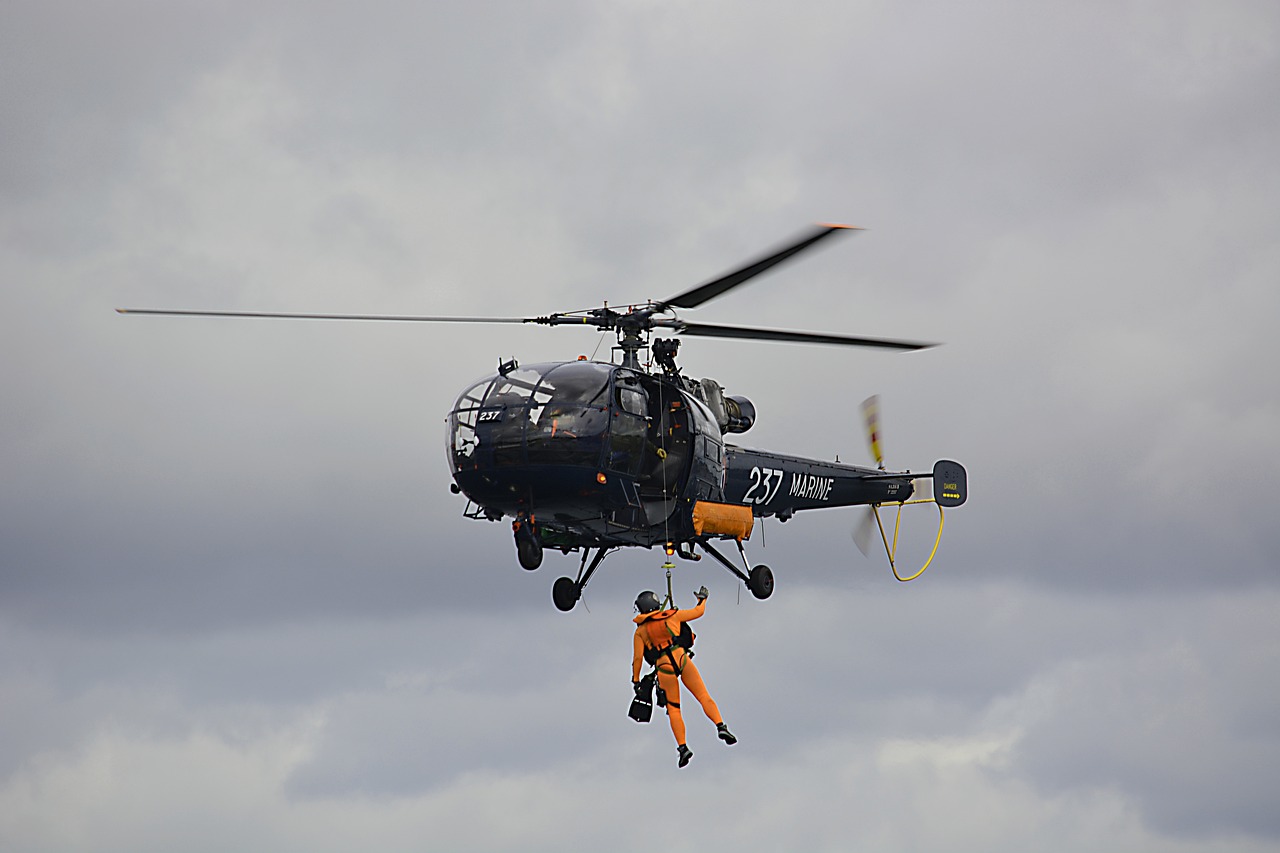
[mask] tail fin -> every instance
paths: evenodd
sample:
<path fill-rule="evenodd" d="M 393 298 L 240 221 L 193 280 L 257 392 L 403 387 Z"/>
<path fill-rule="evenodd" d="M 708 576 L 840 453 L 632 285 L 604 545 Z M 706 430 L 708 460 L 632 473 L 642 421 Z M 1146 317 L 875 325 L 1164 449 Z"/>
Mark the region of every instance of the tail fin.
<path fill-rule="evenodd" d="M 949 460 L 940 460 L 935 465 L 933 471 L 933 486 L 934 498 L 938 505 L 944 507 L 957 507 L 965 503 L 967 499 L 967 474 L 965 469 L 960 463 Z"/>

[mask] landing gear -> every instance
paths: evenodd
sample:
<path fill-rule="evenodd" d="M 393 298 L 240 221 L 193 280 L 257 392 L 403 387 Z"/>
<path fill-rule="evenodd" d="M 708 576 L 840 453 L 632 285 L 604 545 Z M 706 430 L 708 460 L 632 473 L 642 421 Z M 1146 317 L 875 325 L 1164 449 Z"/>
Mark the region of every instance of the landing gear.
<path fill-rule="evenodd" d="M 587 561 L 590 553 L 590 548 L 584 548 L 577 580 L 566 577 L 559 578 L 553 586 L 552 594 L 553 602 L 557 608 L 563 612 L 571 611 L 581 597 L 583 589 L 610 549 L 602 547 L 597 550 L 588 567 Z"/>
<path fill-rule="evenodd" d="M 761 564 L 751 569 L 746 585 L 754 597 L 761 601 L 770 597 L 774 588 L 774 578 L 771 569 L 766 565 Z"/>
<path fill-rule="evenodd" d="M 525 569 L 531 571 L 540 567 L 543 557 L 543 547 L 533 522 L 528 519 L 521 519 L 513 523 L 514 535 L 519 563 Z"/>
<path fill-rule="evenodd" d="M 698 544 L 744 583 L 755 598 L 762 600 L 769 598 L 772 594 L 774 589 L 774 578 L 771 569 L 766 565 L 758 565 L 750 569 L 748 574 L 733 564 L 707 541 L 699 540 Z M 740 541 L 737 545 L 745 567 L 747 563 L 745 552 Z"/>
<path fill-rule="evenodd" d="M 563 612 L 571 611 L 581 596 L 581 588 L 570 577 L 560 577 L 553 586 L 552 596 L 555 606 Z"/>

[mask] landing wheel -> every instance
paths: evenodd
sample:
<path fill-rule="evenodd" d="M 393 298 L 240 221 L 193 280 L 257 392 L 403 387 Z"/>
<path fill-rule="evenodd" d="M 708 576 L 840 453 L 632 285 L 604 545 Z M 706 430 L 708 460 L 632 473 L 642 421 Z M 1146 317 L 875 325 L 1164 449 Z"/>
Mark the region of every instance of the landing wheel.
<path fill-rule="evenodd" d="M 575 581 L 568 577 L 560 577 L 553 586 L 552 596 L 555 606 L 563 612 L 571 611 L 581 596 L 581 589 Z"/>
<path fill-rule="evenodd" d="M 771 569 L 766 565 L 761 564 L 751 569 L 747 583 L 747 587 L 754 597 L 761 600 L 769 598 L 774 591 L 774 578 Z"/>
<path fill-rule="evenodd" d="M 519 563 L 525 569 L 530 571 L 535 570 L 541 565 L 543 558 L 543 547 L 536 533 L 531 525 L 525 524 L 516 531 L 515 538 Z"/>

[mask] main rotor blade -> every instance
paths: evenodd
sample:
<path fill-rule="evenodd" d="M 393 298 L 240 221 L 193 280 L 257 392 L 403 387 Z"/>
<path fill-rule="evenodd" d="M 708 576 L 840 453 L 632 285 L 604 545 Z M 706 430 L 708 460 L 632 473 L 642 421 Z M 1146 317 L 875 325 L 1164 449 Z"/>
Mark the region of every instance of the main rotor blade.
<path fill-rule="evenodd" d="M 779 264 L 834 233 L 849 230 L 862 230 L 853 226 L 833 224 L 823 224 L 808 232 L 795 242 L 772 254 L 751 263 L 737 270 L 659 303 L 660 307 L 694 308 L 714 298 Z"/>
<path fill-rule="evenodd" d="M 117 313 L 126 314 L 237 318 L 265 318 L 288 319 L 378 321 L 415 322 L 492 323 L 524 323 L 537 322 L 532 318 L 464 317 L 433 316 L 383 315 L 327 314 L 254 312 L 130 309 L 116 308 Z"/>
<path fill-rule="evenodd" d="M 867 347 L 900 350 L 917 350 L 937 346 L 933 343 L 865 337 L 842 336 L 822 333 L 802 332 L 685 322 L 684 321 L 655 321 L 655 325 L 672 328 L 679 335 L 744 339 L 811 344 L 824 344 Z"/>

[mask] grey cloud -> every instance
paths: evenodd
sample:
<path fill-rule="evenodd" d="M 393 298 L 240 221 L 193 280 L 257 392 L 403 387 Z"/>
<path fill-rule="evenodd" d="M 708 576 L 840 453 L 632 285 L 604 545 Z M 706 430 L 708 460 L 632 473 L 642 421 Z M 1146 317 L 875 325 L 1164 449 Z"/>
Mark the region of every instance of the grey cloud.
<path fill-rule="evenodd" d="M 317 849 L 372 826 L 389 849 L 413 847 L 424 814 L 449 831 L 499 805 L 525 836 L 494 820 L 479 844 L 552 848 L 568 801 L 592 812 L 568 838 L 594 850 L 645 793 L 635 779 L 672 771 L 670 733 L 625 720 L 629 601 L 665 580 L 653 551 L 611 555 L 574 614 L 553 612 L 548 589 L 578 558 L 553 553 L 535 574 L 517 568 L 508 525 L 464 521 L 443 460 L 443 415 L 459 389 L 507 356 L 533 362 L 607 351 L 612 341 L 587 332 L 211 322 L 116 316 L 115 306 L 523 315 L 671 295 L 762 251 L 815 219 L 846 219 L 870 229 L 700 310 L 695 319 L 935 339 L 946 346 L 908 356 L 689 340 L 682 363 L 754 399 L 762 415 L 747 445 L 865 461 L 857 401 L 881 392 L 889 464 L 923 469 L 948 456 L 970 467 L 971 503 L 949 514 L 937 563 L 906 586 L 850 547 L 854 512 L 816 513 L 760 527 L 747 551 L 779 576 L 775 599 L 755 603 L 711 561 L 677 566 L 677 590 L 713 587 L 697 660 L 743 744 L 725 753 L 696 718 L 697 774 L 680 778 L 720 834 L 684 823 L 692 845 L 848 847 L 833 813 L 854 809 L 869 847 L 944 848 L 943 827 L 975 849 L 1024 849 L 1030 843 L 1160 850 L 1207 841 L 1273 850 L 1277 829 L 1257 793 L 1275 788 L 1271 656 L 1276 541 L 1269 494 L 1278 421 L 1275 341 L 1275 14 L 1267 6 L 1066 8 L 814 4 L 786 17 L 767 4 L 440 7 L 390 3 L 360 8 L 280 4 L 210 16 L 191 7 L 18 6 L 6 31 L 0 101 L 11 120 L 0 177 L 0 467 L 0 692 L 11 711 L 0 796 L 26 822 L 0 821 L 0 837 L 58 847 L 37 782 L 59 780 L 69 802 L 104 802 L 94 770 L 134 759 L 139 787 L 231 834 L 249 824 L 223 784 L 262 798 L 253 831 L 279 849 Z M 150 836 L 84 808 L 109 849 L 172 848 L 161 823 Z M 184 800 L 164 778 L 169 762 L 207 769 L 206 801 Z M 903 565 L 926 557 L 935 518 L 927 506 L 909 515 Z M 775 775 L 787 790 L 762 793 L 735 776 Z M 913 807 L 920 791 L 938 808 L 932 823 Z M 985 831 L 960 816 L 997 814 Z"/>
<path fill-rule="evenodd" d="M 1145 817 L 1159 830 L 1198 837 L 1240 832 L 1274 839 L 1280 831 L 1265 792 L 1273 788 L 1279 739 L 1260 719 L 1274 710 L 1280 697 L 1272 683 L 1236 679 L 1241 671 L 1275 657 L 1274 642 L 1254 648 L 1256 626 L 1270 618 L 1271 594 L 1244 608 L 1230 607 L 1232 626 L 1223 625 L 1221 597 L 1204 600 L 1200 613 L 1183 615 L 1175 629 L 1176 641 L 1151 647 L 1149 630 L 1135 626 L 1133 640 L 1070 662 L 1033 679 L 1020 703 L 1030 713 L 1012 767 L 1050 790 L 1116 787 L 1132 792 Z"/>

